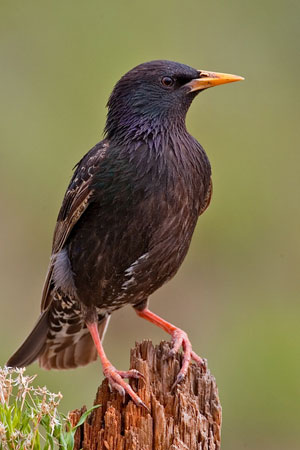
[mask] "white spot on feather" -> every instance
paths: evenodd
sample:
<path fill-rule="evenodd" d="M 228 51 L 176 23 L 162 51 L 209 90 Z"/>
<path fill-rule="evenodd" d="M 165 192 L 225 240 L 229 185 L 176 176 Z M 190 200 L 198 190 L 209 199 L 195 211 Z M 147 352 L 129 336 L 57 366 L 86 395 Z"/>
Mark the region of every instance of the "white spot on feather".
<path fill-rule="evenodd" d="M 140 263 L 147 259 L 149 255 L 148 252 L 141 256 L 131 264 L 131 266 L 125 270 L 125 276 L 130 278 L 123 283 L 121 287 L 122 290 L 126 290 L 129 287 L 134 284 L 135 280 L 134 273 Z"/>

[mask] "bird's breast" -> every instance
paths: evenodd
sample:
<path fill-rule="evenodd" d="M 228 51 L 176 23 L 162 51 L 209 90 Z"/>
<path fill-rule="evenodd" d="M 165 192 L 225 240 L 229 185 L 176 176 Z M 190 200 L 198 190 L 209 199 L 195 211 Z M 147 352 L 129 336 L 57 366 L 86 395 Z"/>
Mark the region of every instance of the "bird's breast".
<path fill-rule="evenodd" d="M 69 244 L 69 252 L 72 269 L 75 275 L 75 284 L 82 301 L 114 309 L 124 303 L 135 302 L 142 297 L 147 297 L 176 273 L 187 252 L 205 194 L 206 178 L 193 159 L 183 159 L 170 150 L 155 160 L 145 153 L 136 155 L 117 155 L 106 163 L 94 181 L 95 199 L 76 226 Z"/>

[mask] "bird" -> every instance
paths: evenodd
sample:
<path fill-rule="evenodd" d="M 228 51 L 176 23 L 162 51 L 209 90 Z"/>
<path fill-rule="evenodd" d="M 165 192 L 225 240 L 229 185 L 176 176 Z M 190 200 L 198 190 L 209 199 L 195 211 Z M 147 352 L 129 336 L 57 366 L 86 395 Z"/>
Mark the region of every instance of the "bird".
<path fill-rule="evenodd" d="M 47 369 L 69 369 L 88 364 L 100 357 L 104 374 L 111 386 L 123 396 L 127 393 L 136 405 L 145 405 L 125 379 L 143 377 L 137 370 L 120 371 L 115 368 L 104 353 L 103 340 L 111 314 L 125 305 L 131 305 L 140 317 L 158 326 L 172 337 L 172 355 L 183 349 L 182 364 L 176 379 L 177 384 L 184 379 L 191 361 L 203 366 L 203 359 L 195 353 L 186 332 L 155 314 L 149 308 L 149 297 L 176 274 L 187 253 L 198 218 L 208 208 L 212 193 L 211 166 L 203 147 L 187 131 L 185 120 L 190 105 L 198 94 L 211 87 L 245 79 L 239 76 L 195 69 L 187 65 L 167 60 L 155 60 L 138 65 L 125 74 L 116 84 L 107 103 L 108 109 L 103 139 L 92 148 L 77 164 L 63 200 L 55 227 L 50 261 L 42 294 L 40 317 L 26 340 L 7 362 L 8 367 L 24 367 L 38 359 L 41 367 Z"/>

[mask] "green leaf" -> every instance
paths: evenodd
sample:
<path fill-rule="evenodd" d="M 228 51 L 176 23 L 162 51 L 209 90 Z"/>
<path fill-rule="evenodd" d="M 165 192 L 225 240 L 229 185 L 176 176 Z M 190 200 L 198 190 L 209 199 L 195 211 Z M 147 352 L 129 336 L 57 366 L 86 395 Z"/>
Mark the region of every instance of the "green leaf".
<path fill-rule="evenodd" d="M 102 405 L 99 404 L 97 405 L 95 405 L 85 412 L 80 418 L 77 424 L 73 428 L 73 430 L 75 430 L 84 423 L 86 419 L 91 412 L 93 410 Z"/>

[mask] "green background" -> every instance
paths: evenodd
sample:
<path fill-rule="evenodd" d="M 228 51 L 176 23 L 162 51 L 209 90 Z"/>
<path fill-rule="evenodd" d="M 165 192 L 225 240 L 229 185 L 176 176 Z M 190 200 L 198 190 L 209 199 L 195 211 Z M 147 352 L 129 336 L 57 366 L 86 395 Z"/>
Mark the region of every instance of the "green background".
<path fill-rule="evenodd" d="M 240 74 L 246 81 L 208 90 L 197 98 L 188 115 L 188 128 L 206 149 L 213 167 L 214 193 L 210 209 L 200 218 L 188 256 L 175 279 L 152 296 L 151 306 L 154 311 L 188 331 L 196 352 L 208 358 L 209 366 L 218 383 L 223 409 L 223 449 L 297 449 L 299 444 L 299 196 L 299 32 L 300 3 L 296 0 L 274 1 L 140 1 L 0 1 L 0 153 L 1 240 L 0 261 L 1 284 L 0 357 L 2 365 L 29 332 L 38 315 L 41 290 L 49 259 L 52 235 L 58 210 L 74 165 L 102 136 L 108 96 L 119 77 L 135 65 L 151 59 L 171 59 L 202 69 Z M 41 372 L 35 364 L 28 369 L 29 373 L 39 372 L 39 383 L 64 394 L 63 407 L 65 411 L 86 404 L 90 407 L 103 372 L 98 361 L 88 367 L 69 372 Z M 139 319 L 130 308 L 124 308 L 113 316 L 105 341 L 105 349 L 117 368 L 127 369 L 129 362 L 129 349 L 137 339 L 150 338 L 157 343 L 167 335 Z"/>

